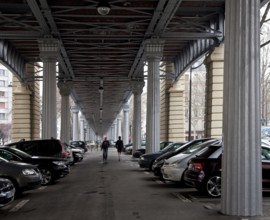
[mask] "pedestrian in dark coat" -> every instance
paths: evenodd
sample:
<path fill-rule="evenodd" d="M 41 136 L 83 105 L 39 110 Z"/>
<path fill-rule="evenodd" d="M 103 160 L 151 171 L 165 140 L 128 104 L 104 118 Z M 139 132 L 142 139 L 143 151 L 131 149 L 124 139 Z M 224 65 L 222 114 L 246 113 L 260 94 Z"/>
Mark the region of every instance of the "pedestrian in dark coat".
<path fill-rule="evenodd" d="M 110 145 L 109 140 L 108 142 L 107 137 L 105 137 L 104 140 L 101 145 L 101 148 L 103 152 L 103 160 L 104 162 L 107 161 L 108 153 L 108 149 Z"/>
<path fill-rule="evenodd" d="M 121 141 L 121 136 L 119 136 L 119 138 L 116 143 L 115 146 L 117 148 L 118 156 L 119 162 L 120 160 L 121 152 L 123 151 L 123 147 L 124 147 L 122 139 Z"/>

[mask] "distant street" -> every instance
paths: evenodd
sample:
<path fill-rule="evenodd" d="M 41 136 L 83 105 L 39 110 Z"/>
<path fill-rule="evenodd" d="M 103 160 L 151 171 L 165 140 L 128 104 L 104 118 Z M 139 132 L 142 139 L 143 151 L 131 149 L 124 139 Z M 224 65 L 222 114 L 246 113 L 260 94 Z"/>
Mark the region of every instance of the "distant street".
<path fill-rule="evenodd" d="M 188 188 L 180 188 L 177 184 L 164 182 L 154 177 L 151 173 L 140 168 L 136 160 L 132 160 L 131 155 L 123 155 L 122 160 L 118 161 L 116 149 L 110 147 L 109 151 L 108 162 L 103 165 L 101 151 L 92 151 L 86 153 L 84 160 L 71 168 L 71 173 L 66 177 L 60 180 L 55 184 L 35 190 L 27 192 L 8 206 L 0 209 L 0 220 L 76 220 L 136 220 L 140 219 L 145 220 L 193 220 L 242 219 L 240 218 L 223 216 L 218 213 L 218 208 L 220 203 L 219 199 L 211 199 L 198 194 L 196 190 Z"/>

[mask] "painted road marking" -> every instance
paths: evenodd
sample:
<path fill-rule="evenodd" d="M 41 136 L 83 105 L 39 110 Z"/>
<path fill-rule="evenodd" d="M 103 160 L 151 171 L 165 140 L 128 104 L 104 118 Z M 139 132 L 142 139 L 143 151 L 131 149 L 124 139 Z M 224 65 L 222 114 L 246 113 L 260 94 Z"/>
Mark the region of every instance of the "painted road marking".
<path fill-rule="evenodd" d="M 42 186 L 37 189 L 39 190 L 43 190 L 47 188 L 47 186 Z"/>
<path fill-rule="evenodd" d="M 23 200 L 19 202 L 16 206 L 12 208 L 9 212 L 16 212 L 24 206 L 29 200 Z"/>
<path fill-rule="evenodd" d="M 180 193 L 173 193 L 174 196 L 182 200 L 182 201 L 187 203 L 188 202 L 189 203 L 193 202 L 192 201 Z"/>

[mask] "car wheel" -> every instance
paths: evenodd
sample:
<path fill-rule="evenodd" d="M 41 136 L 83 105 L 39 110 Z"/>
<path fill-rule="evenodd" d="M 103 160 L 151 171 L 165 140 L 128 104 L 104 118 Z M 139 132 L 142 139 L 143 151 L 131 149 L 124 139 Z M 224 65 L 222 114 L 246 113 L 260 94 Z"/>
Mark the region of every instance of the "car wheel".
<path fill-rule="evenodd" d="M 40 171 L 42 175 L 42 180 L 41 185 L 47 185 L 53 182 L 54 181 L 53 174 L 53 173 L 50 169 L 43 167 L 39 169 L 41 170 Z"/>
<path fill-rule="evenodd" d="M 208 196 L 215 197 L 220 197 L 221 195 L 221 179 L 220 175 L 216 174 L 217 175 L 213 175 L 208 178 L 205 183 L 205 192 L 206 192 Z"/>

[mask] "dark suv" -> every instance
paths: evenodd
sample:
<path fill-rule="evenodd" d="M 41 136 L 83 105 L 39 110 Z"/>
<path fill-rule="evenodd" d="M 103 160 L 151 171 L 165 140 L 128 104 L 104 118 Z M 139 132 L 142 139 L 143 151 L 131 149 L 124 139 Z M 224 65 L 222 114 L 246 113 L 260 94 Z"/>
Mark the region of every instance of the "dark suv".
<path fill-rule="evenodd" d="M 18 142 L 8 144 L 5 146 L 12 147 L 13 147 L 25 152 L 33 156 L 43 156 L 56 157 L 67 158 L 66 152 L 60 141 L 56 139 L 44 139 L 42 140 L 31 140 L 27 141 L 23 140 Z"/>

